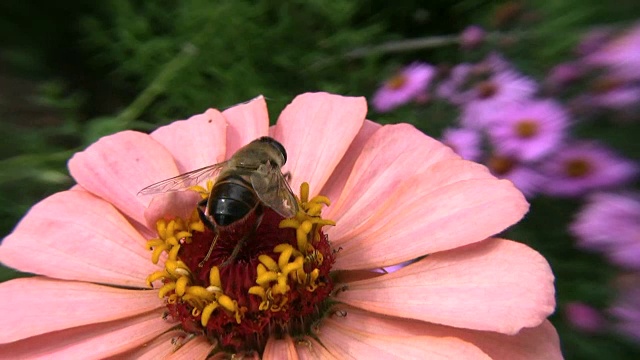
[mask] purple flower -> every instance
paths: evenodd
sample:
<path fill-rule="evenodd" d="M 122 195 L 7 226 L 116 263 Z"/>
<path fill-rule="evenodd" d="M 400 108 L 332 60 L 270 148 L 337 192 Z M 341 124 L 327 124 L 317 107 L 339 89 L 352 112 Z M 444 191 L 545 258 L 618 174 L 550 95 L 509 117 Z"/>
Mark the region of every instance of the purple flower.
<path fill-rule="evenodd" d="M 576 62 L 565 62 L 557 65 L 552 68 L 546 78 L 545 83 L 546 87 L 553 91 L 556 91 L 577 80 L 581 78 L 584 73 L 582 65 Z"/>
<path fill-rule="evenodd" d="M 373 107 L 379 112 L 387 112 L 392 110 L 413 100 L 426 91 L 437 70 L 433 66 L 423 63 L 415 62 L 405 68 L 392 78 L 386 81 L 382 87 L 374 94 L 372 101 Z"/>
<path fill-rule="evenodd" d="M 444 130 L 442 137 L 442 142 L 450 147 L 459 155 L 464 159 L 474 161 L 478 161 L 482 155 L 481 146 L 481 137 L 480 133 L 472 129 L 462 128 L 449 128 Z"/>
<path fill-rule="evenodd" d="M 449 78 L 443 81 L 436 90 L 436 94 L 441 98 L 445 99 L 456 105 L 463 105 L 473 103 L 481 104 L 491 108 L 497 104 L 512 101 L 517 101 L 528 98 L 537 90 L 537 83 L 519 73 L 499 54 L 493 53 L 485 58 L 482 62 L 475 64 L 469 64 L 465 63 L 455 66 L 452 70 Z"/>
<path fill-rule="evenodd" d="M 486 80 L 479 82 L 471 91 L 471 96 L 470 101 L 490 107 L 512 101 L 521 101 L 529 98 L 537 89 L 537 84 L 532 80 L 515 71 L 507 70 L 498 72 Z"/>
<path fill-rule="evenodd" d="M 515 102 L 506 104 L 487 115 L 495 120 L 488 122 L 488 132 L 493 145 L 500 154 L 516 158 L 520 160 L 530 162 L 540 159 L 555 149 L 565 137 L 565 130 L 568 125 L 567 114 L 560 104 L 551 100 Z"/>
<path fill-rule="evenodd" d="M 637 341 L 640 341 L 640 279 L 636 273 L 635 275 L 630 275 L 631 279 L 623 279 L 622 284 L 618 297 L 608 311 L 617 321 L 615 328 L 621 333 Z"/>
<path fill-rule="evenodd" d="M 473 89 L 466 91 L 464 95 L 467 101 L 462 110 L 461 124 L 466 127 L 478 129 L 484 129 L 495 120 L 494 112 L 506 105 L 525 101 L 529 99 L 537 89 L 537 85 L 534 81 L 520 75 L 513 71 L 503 71 L 496 74 L 490 78 L 477 84 Z"/>
<path fill-rule="evenodd" d="M 560 196 L 579 196 L 591 191 L 600 190 L 623 185 L 633 180 L 638 171 L 638 166 L 633 162 L 621 157 L 608 148 L 595 142 L 575 141 L 558 150 L 541 165 L 541 170 L 546 179 L 543 190 L 546 194 Z"/>
<path fill-rule="evenodd" d="M 579 212 L 574 221 L 570 226 L 570 231 L 578 240 L 578 246 L 585 249 L 601 252 L 615 264 L 640 271 L 640 194 L 624 193 L 599 193 L 591 196 L 586 206 Z"/>
<path fill-rule="evenodd" d="M 574 328 L 587 333 L 596 333 L 601 331 L 606 327 L 606 322 L 602 314 L 592 307 L 580 302 L 570 302 L 564 306 L 564 314 L 569 324 L 571 324 Z"/>
<path fill-rule="evenodd" d="M 585 58 L 585 63 L 592 65 L 606 67 L 615 74 L 621 78 L 627 79 L 640 80 L 640 23 L 633 27 L 609 42 Z"/>
<path fill-rule="evenodd" d="M 591 30 L 586 33 L 582 38 L 574 51 L 581 56 L 586 56 L 591 54 L 595 52 L 601 48 L 611 37 L 613 32 L 611 28 L 599 27 Z"/>
<path fill-rule="evenodd" d="M 614 110 L 623 110 L 637 106 L 640 99 L 640 84 L 625 79 L 615 75 L 608 74 L 599 77 L 594 80 L 591 85 L 590 92 L 588 95 L 591 106 Z"/>
<path fill-rule="evenodd" d="M 471 49 L 475 48 L 481 44 L 484 40 L 486 36 L 486 32 L 482 27 L 475 25 L 470 25 L 463 30 L 460 35 L 460 41 L 461 47 L 467 49 Z"/>
<path fill-rule="evenodd" d="M 493 174 L 500 178 L 510 180 L 527 198 L 531 198 L 539 192 L 541 185 L 544 180 L 544 177 L 534 169 L 512 158 L 496 154 L 493 154 L 488 160 L 486 165 Z"/>
<path fill-rule="evenodd" d="M 474 68 L 474 64 L 462 63 L 453 67 L 450 72 L 449 77 L 442 81 L 436 88 L 436 96 L 449 101 L 454 104 L 462 104 L 467 100 L 463 96 L 463 87 L 467 80 L 471 78 L 471 74 Z"/>

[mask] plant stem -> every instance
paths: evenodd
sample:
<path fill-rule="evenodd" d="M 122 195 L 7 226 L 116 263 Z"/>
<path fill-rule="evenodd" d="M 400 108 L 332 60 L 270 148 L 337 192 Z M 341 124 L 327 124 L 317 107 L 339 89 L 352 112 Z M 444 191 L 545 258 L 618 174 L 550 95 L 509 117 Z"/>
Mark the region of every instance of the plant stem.
<path fill-rule="evenodd" d="M 133 121 L 137 119 L 140 115 L 167 87 L 170 82 L 191 60 L 198 52 L 197 47 L 192 44 L 188 43 L 183 46 L 181 51 L 172 59 L 164 65 L 160 72 L 146 88 L 138 95 L 134 101 L 117 116 L 123 127 L 130 125 Z"/>

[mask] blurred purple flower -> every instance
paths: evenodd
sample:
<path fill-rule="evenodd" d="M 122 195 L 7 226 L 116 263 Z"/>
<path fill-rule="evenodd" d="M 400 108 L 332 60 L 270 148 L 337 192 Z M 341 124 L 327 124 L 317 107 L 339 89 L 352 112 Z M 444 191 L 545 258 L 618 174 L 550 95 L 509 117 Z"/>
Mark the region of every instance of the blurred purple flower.
<path fill-rule="evenodd" d="M 387 112 L 392 110 L 413 100 L 420 95 L 425 93 L 436 72 L 434 67 L 425 63 L 415 62 L 405 68 L 392 78 L 386 81 L 382 87 L 374 94 L 372 101 L 372 106 L 379 112 Z"/>
<path fill-rule="evenodd" d="M 450 147 L 459 155 L 464 159 L 474 161 L 478 161 L 482 155 L 481 146 L 481 137 L 480 133 L 472 129 L 462 128 L 449 128 L 444 130 L 441 141 Z"/>
<path fill-rule="evenodd" d="M 580 56 L 586 56 L 591 54 L 600 49 L 611 37 L 613 33 L 612 29 L 603 27 L 599 27 L 591 30 L 586 33 L 582 38 L 576 47 L 575 52 Z"/>
<path fill-rule="evenodd" d="M 507 70 L 496 73 L 487 80 L 477 83 L 475 87 L 471 90 L 471 95 L 470 102 L 492 106 L 513 101 L 521 101 L 529 98 L 537 89 L 537 84 L 531 79 L 526 77 L 521 74 L 514 71 Z"/>
<path fill-rule="evenodd" d="M 538 193 L 544 178 L 538 171 L 512 158 L 495 154 L 488 159 L 486 165 L 495 176 L 500 178 L 510 180 L 527 198 L 531 198 Z"/>
<path fill-rule="evenodd" d="M 474 64 L 462 63 L 453 68 L 448 78 L 441 82 L 436 91 L 437 96 L 446 100 L 456 105 L 477 104 L 485 105 L 490 108 L 494 107 L 497 103 L 501 103 L 529 98 L 537 89 L 537 84 L 533 80 L 526 77 L 515 70 L 511 64 L 498 53 L 492 53 L 481 62 Z"/>
<path fill-rule="evenodd" d="M 617 321 L 615 328 L 621 333 L 637 341 L 640 341 L 640 280 L 637 274 L 629 276 L 633 278 L 629 281 L 624 281 L 618 293 L 618 296 L 608 311 Z"/>
<path fill-rule="evenodd" d="M 448 77 L 439 84 L 436 89 L 436 96 L 440 98 L 448 101 L 454 104 L 462 104 L 466 100 L 463 96 L 463 89 L 464 85 L 471 76 L 474 66 L 473 64 L 466 63 L 462 63 L 453 67 L 450 72 Z"/>
<path fill-rule="evenodd" d="M 481 44 L 485 40 L 486 34 L 485 30 L 481 27 L 477 25 L 470 25 L 463 30 L 460 35 L 460 43 L 462 48 L 467 49 L 471 49 L 475 48 Z"/>
<path fill-rule="evenodd" d="M 601 252 L 615 264 L 632 269 L 640 270 L 640 194 L 626 193 L 598 193 L 591 196 L 586 206 L 577 214 L 576 218 L 570 226 L 570 232 L 578 239 L 577 246 L 586 249 Z"/>
<path fill-rule="evenodd" d="M 565 137 L 565 131 L 569 123 L 566 112 L 559 103 L 550 100 L 528 101 L 507 103 L 488 115 L 496 120 L 489 121 L 487 130 L 493 145 L 498 153 L 527 162 L 534 161 L 540 159 L 555 149 Z"/>
<path fill-rule="evenodd" d="M 638 166 L 633 162 L 621 157 L 608 148 L 595 142 L 581 141 L 576 141 L 566 145 L 545 160 L 541 165 L 541 170 L 545 177 L 543 192 L 550 195 L 563 196 L 579 196 L 591 191 L 602 190 L 626 184 L 633 180 L 638 171 Z"/>
<path fill-rule="evenodd" d="M 564 314 L 566 319 L 574 328 L 587 333 L 594 333 L 601 332 L 606 326 L 606 322 L 604 316 L 594 308 L 581 302 L 570 302 L 564 306 Z"/>
<path fill-rule="evenodd" d="M 602 75 L 594 80 L 591 84 L 590 91 L 588 95 L 591 106 L 613 110 L 621 110 L 636 107 L 640 101 L 640 84 L 632 81 L 628 81 L 620 77 L 612 75 Z"/>
<path fill-rule="evenodd" d="M 640 23 L 636 25 L 610 41 L 589 55 L 584 60 L 586 64 L 597 66 L 606 67 L 617 76 L 624 79 L 640 80 Z"/>
<path fill-rule="evenodd" d="M 557 91 L 577 80 L 581 78 L 584 73 L 583 67 L 578 62 L 564 62 L 553 67 L 549 72 L 545 80 L 545 86 L 552 91 Z"/>

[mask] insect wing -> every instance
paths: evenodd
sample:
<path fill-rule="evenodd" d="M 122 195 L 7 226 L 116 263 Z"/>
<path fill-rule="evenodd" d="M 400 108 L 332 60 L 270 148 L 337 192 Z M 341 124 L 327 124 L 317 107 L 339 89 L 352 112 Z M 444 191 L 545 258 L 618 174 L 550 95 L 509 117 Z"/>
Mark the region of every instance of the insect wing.
<path fill-rule="evenodd" d="M 286 180 L 278 167 L 274 167 L 269 164 L 262 164 L 250 177 L 253 188 L 261 201 L 282 216 L 288 218 L 295 216 L 298 210 L 298 204 L 296 198 Z"/>
<path fill-rule="evenodd" d="M 215 177 L 228 162 L 223 162 L 217 164 L 204 167 L 158 182 L 146 187 L 138 192 L 138 195 L 147 195 L 168 192 L 180 191 L 199 184 L 206 179 L 211 179 Z"/>

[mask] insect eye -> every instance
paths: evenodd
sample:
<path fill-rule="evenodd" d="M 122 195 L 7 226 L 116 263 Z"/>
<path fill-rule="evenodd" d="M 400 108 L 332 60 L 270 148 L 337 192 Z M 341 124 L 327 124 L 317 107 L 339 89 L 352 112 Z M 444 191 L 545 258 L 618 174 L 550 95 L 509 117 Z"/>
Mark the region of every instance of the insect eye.
<path fill-rule="evenodd" d="M 269 144 L 279 151 L 283 156 L 284 160 L 283 164 L 286 163 L 287 159 L 287 154 L 285 149 L 283 145 L 273 138 L 264 136 L 259 139 L 262 142 L 268 143 Z"/>

